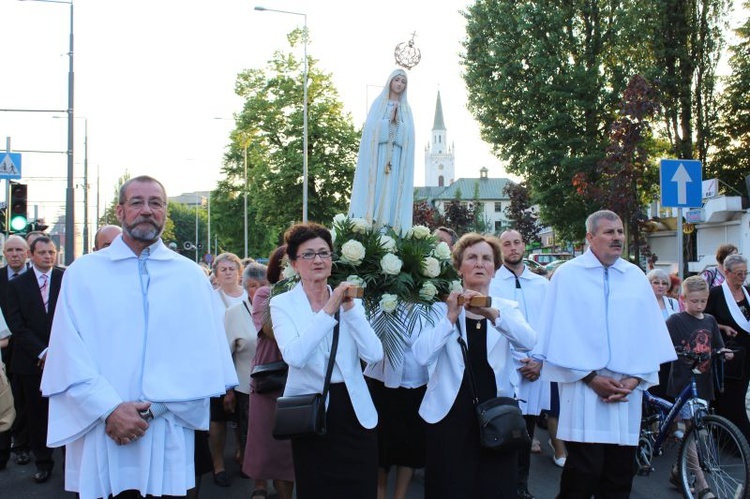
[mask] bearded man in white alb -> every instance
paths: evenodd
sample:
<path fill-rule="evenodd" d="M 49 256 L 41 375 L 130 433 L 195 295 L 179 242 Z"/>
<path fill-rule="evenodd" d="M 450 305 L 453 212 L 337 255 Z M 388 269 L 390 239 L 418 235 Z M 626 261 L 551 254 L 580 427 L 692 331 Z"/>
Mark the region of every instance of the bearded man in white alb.
<path fill-rule="evenodd" d="M 633 462 L 640 430 L 642 391 L 657 383 L 660 364 L 677 358 L 673 346 L 649 283 L 641 269 L 621 258 L 625 238 L 621 219 L 612 211 L 602 210 L 589 216 L 586 222 L 588 249 L 583 255 L 561 265 L 553 275 L 541 315 L 542 322 L 540 326 L 541 352 L 545 359 L 541 378 L 558 382 L 560 405 L 558 437 L 566 442 L 568 454 L 561 478 L 559 499 L 600 497 L 627 499 L 630 494 L 634 472 Z"/>
<path fill-rule="evenodd" d="M 66 490 L 78 492 L 81 499 L 183 496 L 194 486 L 194 430 L 209 428 L 209 397 L 221 395 L 237 382 L 223 329 L 223 311 L 214 308 L 212 289 L 202 270 L 196 264 L 168 249 L 160 239 L 166 217 L 167 199 L 163 184 L 152 178 L 144 176 L 131 179 L 121 187 L 117 215 L 124 232 L 107 248 L 78 258 L 68 269 L 58 301 L 41 388 L 50 403 L 48 446 L 66 446 Z"/>

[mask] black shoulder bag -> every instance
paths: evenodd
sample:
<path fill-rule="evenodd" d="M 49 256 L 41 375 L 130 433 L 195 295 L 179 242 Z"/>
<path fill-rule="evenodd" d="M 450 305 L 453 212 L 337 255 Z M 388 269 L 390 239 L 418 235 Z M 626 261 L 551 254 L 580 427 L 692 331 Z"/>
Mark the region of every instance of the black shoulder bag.
<path fill-rule="evenodd" d="M 322 393 L 287 396 L 279 397 L 276 402 L 275 422 L 273 432 L 273 437 L 279 440 L 305 436 L 316 435 L 322 436 L 326 434 L 326 408 L 325 404 L 329 389 L 339 337 L 339 315 L 338 310 L 335 315 L 336 323 L 334 329 L 331 349 Z"/>
<path fill-rule="evenodd" d="M 499 452 L 510 452 L 530 447 L 531 442 L 522 413 L 516 399 L 508 397 L 496 397 L 480 403 L 466 343 L 460 334 L 457 340 L 461 347 L 470 382 L 475 410 L 479 422 L 480 444 L 484 447 Z M 461 332 L 460 321 L 457 321 L 459 332 Z"/>

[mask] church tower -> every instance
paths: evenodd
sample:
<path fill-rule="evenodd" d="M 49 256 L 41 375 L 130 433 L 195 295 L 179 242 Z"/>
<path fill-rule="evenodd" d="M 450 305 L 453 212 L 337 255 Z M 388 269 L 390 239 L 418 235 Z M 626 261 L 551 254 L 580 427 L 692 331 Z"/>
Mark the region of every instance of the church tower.
<path fill-rule="evenodd" d="M 455 164 L 454 145 L 448 145 L 446 127 L 444 121 L 440 93 L 438 90 L 434 121 L 430 143 L 425 148 L 425 187 L 442 186 L 449 186 L 455 179 Z"/>

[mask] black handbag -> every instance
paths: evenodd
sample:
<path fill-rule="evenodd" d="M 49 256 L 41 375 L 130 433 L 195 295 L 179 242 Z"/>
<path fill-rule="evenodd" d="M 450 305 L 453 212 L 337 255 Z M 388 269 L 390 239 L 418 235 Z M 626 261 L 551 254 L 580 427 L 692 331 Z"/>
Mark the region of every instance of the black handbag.
<path fill-rule="evenodd" d="M 339 336 L 339 312 L 335 314 L 336 324 L 334 329 L 331 349 L 322 393 L 318 393 L 279 397 L 276 402 L 275 422 L 272 434 L 274 438 L 280 440 L 313 435 L 322 436 L 326 434 L 326 409 L 325 405 L 335 360 Z"/>
<path fill-rule="evenodd" d="M 508 397 L 498 397 L 479 403 L 477 390 L 470 361 L 468 357 L 467 344 L 459 334 L 458 342 L 461 347 L 472 390 L 473 401 L 479 425 L 480 443 L 483 447 L 499 452 L 510 452 L 530 447 L 531 440 L 526 427 L 526 423 L 518 404 L 518 400 Z M 461 329 L 459 325 L 459 333 Z"/>
<path fill-rule="evenodd" d="M 261 394 L 276 392 L 281 390 L 285 387 L 288 371 L 288 365 L 282 360 L 270 363 L 255 365 L 251 372 L 252 387 L 255 392 Z"/>

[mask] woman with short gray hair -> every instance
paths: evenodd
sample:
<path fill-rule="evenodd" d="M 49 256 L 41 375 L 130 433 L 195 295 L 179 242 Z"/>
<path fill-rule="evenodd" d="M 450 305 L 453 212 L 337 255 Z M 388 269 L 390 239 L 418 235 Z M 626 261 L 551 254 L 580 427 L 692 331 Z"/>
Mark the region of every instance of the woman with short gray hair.
<path fill-rule="evenodd" d="M 740 255 L 734 254 L 726 257 L 724 261 L 725 280 L 722 285 L 711 288 L 705 312 L 714 316 L 718 323 L 726 347 L 737 351 L 732 361 L 727 363 L 724 368 L 724 391 L 717 396 L 714 404 L 718 414 L 727 417 L 741 429 L 747 438 L 750 438 L 750 424 L 745 408 L 745 399 L 750 379 L 750 357 L 747 352 L 750 348 L 750 290 L 744 283 L 747 276 L 747 259 Z"/>

